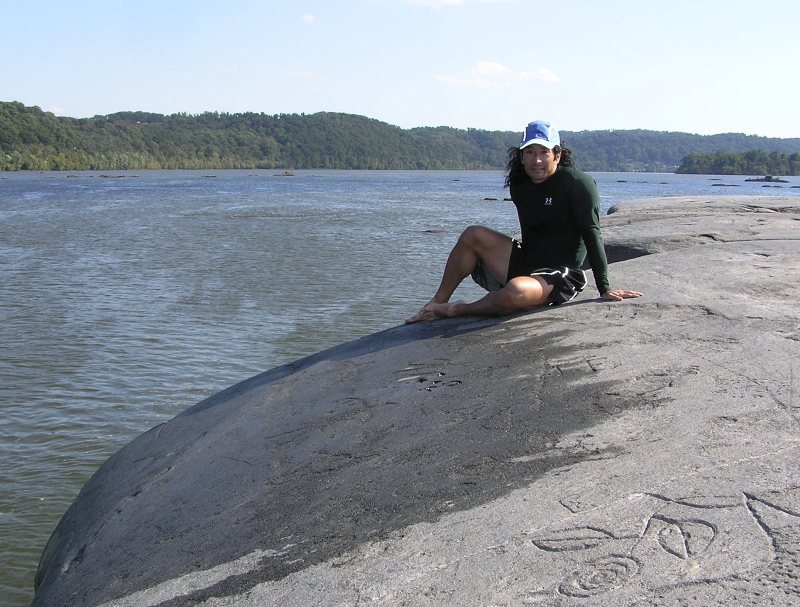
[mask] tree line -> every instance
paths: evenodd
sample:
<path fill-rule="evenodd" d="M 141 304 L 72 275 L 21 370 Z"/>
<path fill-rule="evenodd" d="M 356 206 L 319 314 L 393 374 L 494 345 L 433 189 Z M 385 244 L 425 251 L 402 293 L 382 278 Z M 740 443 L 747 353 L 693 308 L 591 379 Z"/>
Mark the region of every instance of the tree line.
<path fill-rule="evenodd" d="M 509 148 L 519 143 L 519 132 L 439 127 L 401 128 L 363 116 L 325 112 L 310 114 L 216 113 L 163 115 L 154 113 L 131 111 L 87 118 L 58 117 L 35 106 L 26 106 L 18 102 L 0 102 L 0 170 L 236 169 L 504 169 Z M 773 153 L 786 156 L 786 167 L 793 167 L 793 156 L 800 152 L 800 139 L 765 138 L 734 133 L 708 136 L 643 130 L 562 131 L 562 143 L 573 150 L 579 167 L 587 171 L 632 171 L 673 172 L 687 162 L 686 173 L 701 165 L 701 155 L 724 153 L 746 155 L 756 150 L 772 158 Z M 746 174 L 794 174 L 788 171 L 758 171 Z"/>
<path fill-rule="evenodd" d="M 774 151 L 769 154 L 762 150 L 753 150 L 743 153 L 718 152 L 710 154 L 693 153 L 686 156 L 676 171 L 677 173 L 696 174 L 739 175 L 790 176 L 800 175 L 800 153 L 788 154 Z"/>

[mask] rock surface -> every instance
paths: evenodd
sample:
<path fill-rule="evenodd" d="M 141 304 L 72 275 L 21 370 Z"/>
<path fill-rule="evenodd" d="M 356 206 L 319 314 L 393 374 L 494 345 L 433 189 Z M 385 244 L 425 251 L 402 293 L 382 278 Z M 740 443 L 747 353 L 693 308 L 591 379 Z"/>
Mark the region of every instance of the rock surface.
<path fill-rule="evenodd" d="M 570 304 L 499 319 L 467 318 L 397 327 L 272 370 L 215 395 L 131 442 L 101 466 L 65 515 L 44 552 L 37 577 L 36 606 L 329 605 L 800 605 L 800 318 L 800 198 L 719 198 L 651 200 L 620 207 L 603 219 L 613 285 L 645 291 L 645 298 L 603 304 L 589 292 Z"/>

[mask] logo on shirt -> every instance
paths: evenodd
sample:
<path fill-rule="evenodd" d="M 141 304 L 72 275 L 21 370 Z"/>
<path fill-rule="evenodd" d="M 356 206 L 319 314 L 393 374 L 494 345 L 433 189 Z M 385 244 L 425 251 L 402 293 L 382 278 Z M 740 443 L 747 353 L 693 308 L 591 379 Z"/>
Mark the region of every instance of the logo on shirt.
<path fill-rule="evenodd" d="M 545 200 L 544 205 L 547 206 L 553 206 L 553 201 L 552 197 L 546 197 Z"/>

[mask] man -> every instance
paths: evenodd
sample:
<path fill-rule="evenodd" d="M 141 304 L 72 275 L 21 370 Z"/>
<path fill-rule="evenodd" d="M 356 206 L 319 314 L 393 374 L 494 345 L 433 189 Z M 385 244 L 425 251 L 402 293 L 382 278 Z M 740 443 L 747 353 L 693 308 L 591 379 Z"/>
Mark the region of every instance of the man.
<path fill-rule="evenodd" d="M 433 298 L 418 313 L 406 320 L 407 323 L 466 315 L 499 316 L 544 305 L 556 305 L 571 300 L 585 287 L 586 279 L 581 267 L 587 254 L 597 287 L 603 299 L 615 301 L 643 296 L 640 292 L 623 289 L 610 289 L 608 277 L 608 268 L 599 225 L 599 197 L 594 179 L 574 169 L 571 151 L 562 147 L 558 131 L 547 121 L 533 121 L 525 127 L 519 147 L 510 149 L 506 178 L 512 200 L 517 209 L 521 230 L 521 241 L 482 226 L 471 226 L 462 233 L 448 258 L 440 285 Z M 448 301 L 456 288 L 468 274 L 489 292 L 485 297 L 470 303 Z"/>

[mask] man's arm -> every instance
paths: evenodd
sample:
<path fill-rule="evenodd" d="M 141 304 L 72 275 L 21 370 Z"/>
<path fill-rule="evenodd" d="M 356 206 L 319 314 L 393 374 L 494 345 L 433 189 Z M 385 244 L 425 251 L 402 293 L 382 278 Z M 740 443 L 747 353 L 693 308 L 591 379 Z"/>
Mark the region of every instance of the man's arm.
<path fill-rule="evenodd" d="M 576 220 L 583 240 L 586 247 L 596 284 L 602 298 L 609 301 L 619 301 L 624 299 L 641 297 L 643 293 L 636 291 L 624 289 L 610 289 L 608 274 L 608 265 L 602 238 L 600 227 L 599 208 L 600 210 L 599 197 L 595 183 L 589 176 L 576 181 L 576 203 L 573 208 L 577 210 Z"/>
<path fill-rule="evenodd" d="M 600 228 L 599 215 L 600 204 L 598 191 L 594 182 L 587 174 L 575 181 L 572 193 L 573 197 L 572 203 L 573 217 L 585 246 L 590 265 L 592 269 L 596 285 L 601 296 L 606 294 L 610 289 L 608 274 L 608 266 Z"/>

